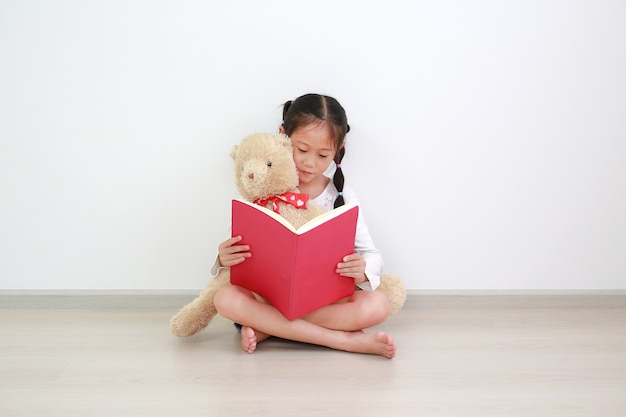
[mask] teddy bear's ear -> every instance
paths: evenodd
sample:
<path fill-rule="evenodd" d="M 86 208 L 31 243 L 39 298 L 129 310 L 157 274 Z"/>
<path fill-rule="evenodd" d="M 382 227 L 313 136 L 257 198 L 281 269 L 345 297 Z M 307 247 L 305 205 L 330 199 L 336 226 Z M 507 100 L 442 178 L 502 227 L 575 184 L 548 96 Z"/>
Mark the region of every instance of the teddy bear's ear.
<path fill-rule="evenodd" d="M 278 134 L 277 137 L 280 144 L 285 147 L 290 148 L 292 147 L 292 144 L 290 139 L 287 135 L 283 134 Z"/>
<path fill-rule="evenodd" d="M 230 153 L 230 157 L 233 159 L 237 158 L 236 157 L 238 146 L 239 145 L 235 145 L 232 149 Z"/>

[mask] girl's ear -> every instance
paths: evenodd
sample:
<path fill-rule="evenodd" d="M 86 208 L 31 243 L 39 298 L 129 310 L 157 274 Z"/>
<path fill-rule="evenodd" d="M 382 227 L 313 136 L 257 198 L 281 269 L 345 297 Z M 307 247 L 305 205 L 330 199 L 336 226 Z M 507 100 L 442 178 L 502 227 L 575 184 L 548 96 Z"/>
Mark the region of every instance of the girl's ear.
<path fill-rule="evenodd" d="M 279 127 L 279 133 L 281 134 L 285 134 L 285 130 L 283 125 L 281 124 Z"/>

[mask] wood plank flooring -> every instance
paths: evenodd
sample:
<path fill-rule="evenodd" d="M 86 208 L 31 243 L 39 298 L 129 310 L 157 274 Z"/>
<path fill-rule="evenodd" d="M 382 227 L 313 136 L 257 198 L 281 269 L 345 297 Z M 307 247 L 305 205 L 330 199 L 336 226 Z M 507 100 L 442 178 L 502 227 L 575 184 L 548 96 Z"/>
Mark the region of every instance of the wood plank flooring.
<path fill-rule="evenodd" d="M 409 305 L 378 328 L 393 335 L 398 345 L 398 356 L 391 360 L 273 339 L 263 342 L 252 356 L 239 349 L 239 337 L 231 323 L 219 317 L 203 332 L 189 339 L 178 339 L 169 332 L 168 321 L 176 309 L 137 310 L 121 309 L 10 309 L 0 310 L 0 417 L 34 416 L 278 416 L 602 416 L 626 416 L 626 308 L 509 309 L 505 308 L 415 308 Z"/>

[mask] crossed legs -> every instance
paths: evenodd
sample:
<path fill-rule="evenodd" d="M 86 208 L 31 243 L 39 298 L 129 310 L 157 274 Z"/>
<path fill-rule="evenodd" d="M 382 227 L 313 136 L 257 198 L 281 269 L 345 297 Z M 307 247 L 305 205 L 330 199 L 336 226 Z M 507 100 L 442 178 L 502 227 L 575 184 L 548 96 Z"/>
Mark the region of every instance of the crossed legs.
<path fill-rule="evenodd" d="M 250 354 L 255 351 L 257 344 L 271 336 L 307 343 L 314 344 L 345 351 L 380 355 L 392 359 L 396 352 L 396 346 L 391 336 L 382 332 L 366 333 L 361 330 L 383 322 L 389 314 L 389 304 L 384 295 L 373 291 L 359 291 L 337 303 L 327 306 L 296 320 L 287 320 L 278 310 L 250 291 L 238 286 L 230 285 L 220 289 L 215 297 L 214 303 L 219 313 L 223 316 L 242 325 L 242 348 Z"/>

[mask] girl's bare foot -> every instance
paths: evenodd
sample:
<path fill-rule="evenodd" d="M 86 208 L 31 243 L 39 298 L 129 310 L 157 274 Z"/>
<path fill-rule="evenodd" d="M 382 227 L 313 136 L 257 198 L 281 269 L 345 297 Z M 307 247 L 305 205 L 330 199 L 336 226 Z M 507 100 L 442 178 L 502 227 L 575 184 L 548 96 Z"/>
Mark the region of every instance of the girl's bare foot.
<path fill-rule="evenodd" d="M 375 338 L 382 348 L 382 356 L 391 359 L 396 355 L 397 348 L 394 340 L 391 335 L 382 332 L 378 332 L 374 334 Z"/>
<path fill-rule="evenodd" d="M 242 326 L 241 331 L 241 343 L 242 349 L 248 353 L 252 353 L 256 350 L 257 340 L 255 331 L 250 327 Z"/>
<path fill-rule="evenodd" d="M 241 343 L 242 349 L 248 353 L 252 353 L 256 350 L 257 344 L 268 338 L 269 336 L 248 326 L 242 326 L 241 331 Z"/>
<path fill-rule="evenodd" d="M 392 337 L 386 333 L 380 332 L 373 333 L 357 332 L 353 332 L 351 335 L 351 346 L 349 350 L 355 352 L 380 355 L 389 359 L 392 359 L 396 354 L 396 346 Z"/>

